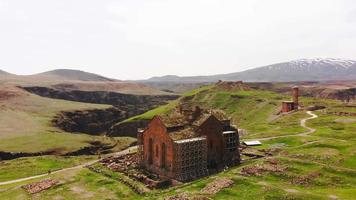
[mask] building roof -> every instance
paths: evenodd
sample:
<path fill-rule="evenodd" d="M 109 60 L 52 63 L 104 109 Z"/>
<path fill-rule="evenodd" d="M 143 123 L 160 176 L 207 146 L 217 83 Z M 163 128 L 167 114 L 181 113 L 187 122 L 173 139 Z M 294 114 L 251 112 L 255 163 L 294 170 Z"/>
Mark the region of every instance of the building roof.
<path fill-rule="evenodd" d="M 207 120 L 210 116 L 214 116 L 216 118 L 220 121 L 228 120 L 228 119 L 223 111 L 219 110 L 212 110 L 208 111 L 202 114 L 193 122 L 193 125 L 198 126 L 199 126 Z"/>
<path fill-rule="evenodd" d="M 228 119 L 223 111 L 219 110 L 202 110 L 198 107 L 195 107 L 195 109 L 188 110 L 186 105 L 184 108 L 185 110 L 182 111 L 182 104 L 180 110 L 178 109 L 164 115 L 161 115 L 160 118 L 163 123 L 166 127 L 169 135 L 174 141 L 199 137 L 199 134 L 195 130 L 205 122 L 209 117 L 213 116 L 219 120 L 223 121 Z"/>
<path fill-rule="evenodd" d="M 180 112 L 176 110 L 167 114 L 161 115 L 160 116 L 161 121 L 165 124 L 166 127 L 186 126 L 187 125 L 199 126 L 212 115 L 221 121 L 228 120 L 228 119 L 225 114 L 222 110 L 201 110 L 198 114 L 193 111 L 193 110 L 189 111 L 185 110 L 181 112 Z"/>
<path fill-rule="evenodd" d="M 176 141 L 177 140 L 189 139 L 194 138 L 199 136 L 199 134 L 191 127 L 186 127 L 188 128 L 184 128 L 174 131 L 168 133 L 172 140 Z"/>
<path fill-rule="evenodd" d="M 236 133 L 236 131 L 232 130 L 234 131 L 224 131 L 223 134 L 227 134 Z"/>
<path fill-rule="evenodd" d="M 166 127 L 170 127 L 181 126 L 187 123 L 187 121 L 186 117 L 182 114 L 178 112 L 171 112 L 171 113 L 163 115 L 160 116 L 161 121 L 165 124 Z"/>
<path fill-rule="evenodd" d="M 262 144 L 260 141 L 254 140 L 256 141 L 244 141 L 243 143 L 248 146 L 258 146 Z"/>

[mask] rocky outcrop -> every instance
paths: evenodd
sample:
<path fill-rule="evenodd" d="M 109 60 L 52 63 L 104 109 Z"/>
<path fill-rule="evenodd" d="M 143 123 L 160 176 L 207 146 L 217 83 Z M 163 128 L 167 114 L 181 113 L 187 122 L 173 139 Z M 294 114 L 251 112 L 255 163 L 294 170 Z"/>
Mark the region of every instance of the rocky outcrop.
<path fill-rule="evenodd" d="M 115 137 L 122 136 L 137 137 L 137 129 L 147 127 L 149 120 L 136 120 L 138 121 L 126 122 L 116 124 L 110 128 L 107 134 L 108 136 Z"/>
<path fill-rule="evenodd" d="M 84 147 L 76 151 L 65 154 L 65 156 L 73 156 L 90 155 L 98 155 L 103 154 L 112 153 L 112 151 L 111 149 L 115 147 L 117 144 L 118 143 L 113 144 L 113 145 L 101 143 L 100 141 L 95 141 L 90 143 L 92 145 L 85 147 Z"/>
<path fill-rule="evenodd" d="M 23 157 L 30 157 L 39 156 L 48 155 L 52 155 L 56 154 L 56 151 L 37 152 L 32 153 L 22 152 L 6 152 L 0 151 L 0 161 L 3 160 L 10 160 Z"/>
<path fill-rule="evenodd" d="M 351 89 L 342 90 L 338 91 L 334 96 L 338 99 L 341 100 L 348 102 L 352 101 L 356 101 L 356 88 L 349 88 Z"/>
<path fill-rule="evenodd" d="M 110 128 L 117 123 L 133 116 L 141 114 L 158 106 L 166 103 L 167 101 L 175 99 L 179 97 L 175 95 L 139 95 L 125 94 L 113 92 L 101 91 L 81 91 L 77 90 L 55 89 L 44 87 L 22 87 L 22 89 L 40 96 L 51 98 L 60 99 L 90 103 L 105 104 L 113 105 L 115 107 L 103 110 L 96 109 L 92 110 L 80 111 L 63 112 L 57 115 L 52 121 L 54 125 L 68 132 L 76 132 L 85 133 L 93 135 L 97 135 L 104 134 L 108 132 L 110 136 L 132 136 L 136 137 L 135 133 L 137 128 L 133 128 L 133 125 L 124 125 L 116 126 L 111 129 Z"/>
<path fill-rule="evenodd" d="M 54 125 L 60 128 L 65 131 L 70 132 L 76 132 L 85 133 L 93 135 L 98 135 L 106 133 L 109 128 L 116 123 L 125 119 L 129 116 L 127 112 L 114 107 L 108 109 L 102 110 L 98 109 L 81 111 L 63 112 L 56 116 L 52 121 Z"/>
<path fill-rule="evenodd" d="M 165 104 L 168 100 L 174 100 L 180 96 L 174 95 L 136 95 L 119 93 L 115 92 L 99 91 L 90 91 L 68 90 L 58 90 L 50 88 L 44 87 L 21 87 L 29 92 L 36 94 L 40 96 L 51 98 L 60 99 L 90 103 L 105 104 L 112 105 L 128 112 L 142 113 L 155 107 L 159 105 Z"/>
<path fill-rule="evenodd" d="M 55 155 L 70 156 L 91 155 L 98 155 L 103 154 L 112 153 L 112 149 L 118 144 L 116 143 L 118 142 L 109 144 L 103 143 L 99 141 L 90 141 L 88 146 L 83 147 L 75 151 L 65 153 L 60 151 L 54 150 L 47 151 L 41 152 L 35 152 L 31 153 L 25 152 L 8 152 L 0 151 L 0 161 L 5 160 L 10 160 L 25 157 L 34 157 L 48 155 Z M 136 145 L 136 142 L 134 142 L 129 145 L 131 146 Z"/>

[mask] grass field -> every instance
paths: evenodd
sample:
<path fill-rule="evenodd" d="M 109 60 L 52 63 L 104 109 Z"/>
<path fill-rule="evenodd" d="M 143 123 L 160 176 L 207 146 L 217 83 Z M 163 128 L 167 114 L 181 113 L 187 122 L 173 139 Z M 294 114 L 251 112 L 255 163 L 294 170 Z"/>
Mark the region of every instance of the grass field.
<path fill-rule="evenodd" d="M 91 104 L 45 98 L 27 93 L 16 87 L 4 86 L 0 86 L 0 151 L 19 153 L 17 152 L 34 153 L 39 152 L 54 151 L 56 155 L 59 155 L 75 151 L 87 146 L 90 146 L 92 141 L 99 141 L 104 144 L 111 145 L 117 144 L 113 150 L 119 151 L 127 147 L 135 141 L 135 139 L 126 137 L 118 138 L 111 138 L 100 136 L 94 136 L 76 133 L 76 134 L 66 132 L 53 126 L 51 122 L 54 116 L 60 112 L 65 111 L 96 109 L 103 109 L 111 107 L 107 105 Z M 90 156 L 67 157 L 55 156 L 41 156 L 35 157 L 22 158 L 6 161 L 0 161 L 0 182 L 46 173 L 49 169 L 52 171 L 77 165 L 98 157 Z"/>
<path fill-rule="evenodd" d="M 98 159 L 99 155 L 81 156 L 59 156 L 50 155 L 46 156 L 29 157 L 21 158 L 5 161 L 0 161 L 0 182 L 13 180 L 47 173 L 49 170 L 53 172 L 60 169 L 67 168 L 84 164 L 90 161 Z M 111 150 L 114 152 L 118 152 L 129 147 L 135 140 L 134 138 L 126 137 L 121 137 L 119 138 L 113 138 L 117 141 L 117 145 Z"/>
<path fill-rule="evenodd" d="M 92 172 L 87 169 L 75 169 L 77 170 L 68 171 L 67 173 L 58 175 L 59 174 L 51 175 L 50 177 L 60 181 L 60 184 L 51 189 L 35 195 L 31 195 L 26 192 L 16 184 L 8 186 L 0 186 L 0 193 L 1 199 L 36 199 L 40 200 L 65 199 L 124 199 L 139 198 L 130 188 L 109 178 L 104 177 L 98 174 Z"/>
<path fill-rule="evenodd" d="M 273 92 L 257 90 L 241 91 L 243 90 L 231 90 L 227 91 L 211 85 L 196 89 L 185 94 L 179 99 L 161 107 L 156 108 L 141 115 L 136 116 L 127 120 L 130 121 L 144 119 L 150 119 L 155 115 L 165 114 L 172 111 L 175 106 L 181 101 L 188 97 L 192 98 L 189 102 L 194 105 L 198 105 L 208 109 L 212 108 L 224 110 L 232 119 L 233 123 L 238 125 L 238 127 L 248 130 L 248 134 L 241 137 L 246 138 L 257 138 L 300 133 L 307 130 L 300 126 L 300 119 L 304 118 L 308 116 L 305 112 L 297 112 L 290 115 L 282 116 L 283 117 L 277 116 L 282 101 L 291 98 Z"/>
<path fill-rule="evenodd" d="M 5 100 L 0 100 L 0 136 L 1 140 L 0 145 L 0 151 L 11 152 L 36 152 L 54 150 L 63 153 L 77 150 L 83 147 L 88 146 L 91 141 L 99 140 L 105 143 L 110 141 L 102 141 L 103 137 L 97 137 L 84 134 L 74 134 L 65 132 L 52 126 L 51 121 L 56 114 L 62 111 L 94 109 L 95 108 L 102 109 L 110 107 L 105 105 L 90 104 L 45 98 L 26 93 L 16 88 L 11 88 L 14 96 Z"/>
<path fill-rule="evenodd" d="M 81 168 L 62 175 L 50 175 L 54 178 L 61 181 L 60 185 L 35 195 L 28 195 L 20 186 L 26 183 L 19 183 L 0 187 L 0 196 L 6 199 L 156 199 L 162 199 L 175 195 L 185 194 L 190 197 L 207 197 L 215 200 L 236 199 L 250 200 L 269 199 L 301 200 L 338 199 L 354 200 L 356 196 L 356 128 L 355 117 L 337 116 L 329 112 L 346 111 L 355 112 L 355 107 L 346 106 L 341 102 L 332 100 L 309 98 L 301 98 L 301 102 L 304 106 L 315 105 L 325 105 L 326 109 L 313 112 L 320 117 L 308 121 L 306 125 L 317 130 L 313 133 L 304 136 L 299 134 L 306 131 L 300 124 L 300 120 L 309 116 L 303 110 L 287 115 L 276 116 L 281 101 L 290 98 L 273 92 L 261 91 L 227 91 L 219 90 L 211 86 L 203 87 L 184 95 L 184 97 L 191 97 L 192 103 L 225 110 L 239 127 L 246 129 L 248 133 L 242 136 L 242 140 L 246 139 L 276 136 L 285 136 L 262 141 L 263 145 L 250 149 L 256 151 L 264 150 L 272 153 L 272 157 L 246 161 L 221 173 L 171 188 L 163 190 L 154 190 L 149 194 L 142 196 L 136 194 L 128 187 L 114 180 Z M 214 195 L 205 194 L 200 190 L 216 179 L 222 177 L 227 177 L 235 182 L 232 186 L 224 189 Z M 247 167 L 266 166 L 272 165 L 267 161 L 271 158 L 275 159 L 278 167 L 282 169 L 281 171 L 266 170 L 258 174 L 245 175 L 241 172 Z M 179 100 L 172 103 L 131 119 L 129 120 L 146 119 L 156 114 L 166 113 L 176 106 Z"/>
<path fill-rule="evenodd" d="M 37 175 L 44 174 L 49 171 L 54 171 L 65 168 L 71 167 L 97 159 L 97 156 L 70 156 L 72 157 L 66 156 L 67 157 L 61 156 L 41 156 L 37 157 L 20 158 L 12 160 L 6 161 L 2 161 L 0 165 L 0 182 L 18 179 L 18 178 L 22 178 Z"/>

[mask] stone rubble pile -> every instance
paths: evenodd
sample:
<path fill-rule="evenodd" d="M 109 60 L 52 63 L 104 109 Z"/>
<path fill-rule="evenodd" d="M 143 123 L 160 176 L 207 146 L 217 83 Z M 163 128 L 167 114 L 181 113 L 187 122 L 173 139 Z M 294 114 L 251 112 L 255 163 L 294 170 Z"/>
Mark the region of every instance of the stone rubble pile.
<path fill-rule="evenodd" d="M 277 173 L 282 173 L 286 171 L 287 169 L 287 167 L 279 165 L 278 160 L 274 158 L 267 158 L 265 162 L 265 163 L 252 166 L 247 166 L 243 168 L 242 169 L 240 173 L 241 175 L 246 176 L 260 176 L 264 173 L 270 172 Z"/>
<path fill-rule="evenodd" d="M 201 192 L 208 194 L 215 194 L 219 192 L 221 190 L 225 188 L 229 187 L 234 184 L 234 181 L 230 179 L 226 178 L 219 178 L 210 183 L 201 190 Z"/>
<path fill-rule="evenodd" d="M 137 168 L 138 164 L 138 158 L 137 154 L 127 154 L 129 155 L 121 156 L 117 156 L 109 157 L 100 161 L 103 165 L 107 167 L 113 171 L 126 173 L 132 169 Z"/>
<path fill-rule="evenodd" d="M 100 161 L 101 163 L 102 164 L 111 170 L 115 172 L 119 172 L 124 174 L 130 178 L 132 178 L 143 183 L 152 189 L 153 188 L 161 188 L 168 187 L 172 183 L 168 180 L 161 180 L 159 176 L 155 176 L 154 174 L 150 174 L 146 173 L 141 169 L 140 168 L 138 163 L 139 157 L 138 159 L 138 154 L 126 154 L 128 155 L 118 156 L 114 156 L 106 158 Z"/>
<path fill-rule="evenodd" d="M 32 183 L 24 186 L 23 187 L 28 193 L 33 194 L 38 193 L 44 190 L 48 189 L 53 186 L 59 183 L 59 181 L 51 179 L 46 179 L 39 182 Z"/>

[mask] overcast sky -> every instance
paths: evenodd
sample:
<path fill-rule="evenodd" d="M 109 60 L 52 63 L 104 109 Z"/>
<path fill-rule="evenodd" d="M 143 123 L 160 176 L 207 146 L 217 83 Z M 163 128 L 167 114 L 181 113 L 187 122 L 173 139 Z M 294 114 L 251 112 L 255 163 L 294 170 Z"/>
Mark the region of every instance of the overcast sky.
<path fill-rule="evenodd" d="M 278 62 L 302 58 L 326 57 L 356 59 L 356 0 L 350 0 L 0 0 L 0 69 L 17 74 L 31 74 L 59 68 L 79 69 L 119 79 L 138 79 L 170 74 L 181 75 L 203 75 L 234 72 Z"/>

